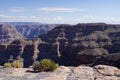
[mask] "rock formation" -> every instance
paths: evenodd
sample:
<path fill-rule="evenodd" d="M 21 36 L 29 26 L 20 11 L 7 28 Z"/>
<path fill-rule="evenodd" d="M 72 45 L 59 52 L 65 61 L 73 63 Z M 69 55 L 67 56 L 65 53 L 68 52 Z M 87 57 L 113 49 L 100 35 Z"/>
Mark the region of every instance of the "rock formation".
<path fill-rule="evenodd" d="M 5 38 L 7 37 L 8 39 L 9 35 L 12 35 L 9 37 L 12 37 L 13 37 L 13 38 L 13 40 L 12 39 L 12 38 L 11 38 L 11 42 L 12 41 L 14 41 L 15 40 L 14 37 L 16 37 L 17 38 L 21 36 L 22 36 L 27 39 L 32 39 L 38 37 L 40 35 L 47 33 L 47 31 L 51 30 L 52 29 L 59 24 L 44 24 L 32 22 L 4 22 L 6 23 L 1 23 L 0 27 L 1 25 L 0 31 L 1 29 L 0 33 L 1 31 L 0 36 L 1 36 L 0 39 L 2 38 L 1 42 L 8 43 L 6 42 L 10 42 Z"/>
<path fill-rule="evenodd" d="M 54 28 L 46 33 L 47 34 L 40 35 L 39 38 L 40 41 L 36 41 L 35 39 L 22 41 L 18 42 L 21 44 L 16 43 L 12 43 L 9 45 L 0 45 L 0 50 L 1 64 L 4 62 L 8 61 L 8 57 L 9 59 L 12 54 L 14 59 L 16 59 L 17 56 L 20 55 L 20 57 L 24 59 L 25 66 L 29 66 L 35 61 L 40 60 L 44 58 L 49 58 L 63 65 L 77 66 L 81 64 L 92 64 L 91 66 L 98 64 L 104 64 L 120 67 L 120 65 L 115 63 L 119 63 L 120 61 L 120 53 L 120 25 L 107 24 L 103 23 L 88 23 L 90 24 L 85 24 L 69 25 L 65 24 L 63 25 L 59 25 Z"/>
<path fill-rule="evenodd" d="M 40 35 L 47 33 L 47 31 L 48 31 L 55 27 L 56 26 L 58 25 L 56 24 L 22 24 L 20 25 L 14 25 L 14 26 L 18 31 L 19 33 L 23 35 L 28 39 L 32 39 L 39 36 Z"/>
<path fill-rule="evenodd" d="M 26 38 L 24 36 L 19 33 L 16 29 L 17 28 L 15 28 L 12 26 L 4 25 L 0 25 L 0 44 L 5 43 L 10 43 L 15 40 L 24 40 Z"/>
<path fill-rule="evenodd" d="M 58 68 L 53 72 L 43 72 L 35 73 L 31 72 L 34 71 L 29 68 L 25 68 L 21 69 L 23 68 L 18 69 L 12 68 L 14 69 L 0 69 L 0 80 L 15 80 L 13 79 L 18 80 L 119 80 L 120 78 L 120 69 L 118 69 L 118 68 L 106 65 L 97 65 L 93 67 L 86 66 L 82 66 L 72 67 L 61 66 Z"/>

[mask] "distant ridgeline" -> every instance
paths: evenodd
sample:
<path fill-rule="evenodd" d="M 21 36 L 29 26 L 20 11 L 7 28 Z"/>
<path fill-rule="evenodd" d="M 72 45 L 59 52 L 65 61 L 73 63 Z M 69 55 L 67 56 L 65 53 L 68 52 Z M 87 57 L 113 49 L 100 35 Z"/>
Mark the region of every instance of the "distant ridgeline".
<path fill-rule="evenodd" d="M 9 43 L 15 40 L 19 40 L 20 38 L 20 40 L 27 39 L 32 39 L 42 34 L 48 33 L 46 32 L 52 29 L 56 26 L 58 25 L 56 24 L 43 24 L 35 22 L 2 22 L 4 23 L 0 23 L 0 43 Z"/>
<path fill-rule="evenodd" d="M 33 62 L 40 60 L 44 58 L 49 58 L 59 63 L 59 64 L 71 66 L 76 66 L 82 64 L 88 64 L 92 66 L 98 64 L 105 64 L 115 66 L 120 68 L 120 25 L 111 24 L 99 23 L 86 23 L 88 24 L 81 23 L 83 24 L 72 25 L 64 24 L 60 25 L 52 26 L 53 29 L 51 29 L 50 25 L 46 27 L 47 26 L 42 26 L 42 29 L 41 27 L 36 25 L 36 27 L 32 25 L 31 25 L 28 27 L 24 25 L 25 26 L 15 25 L 17 26 L 12 29 L 11 27 L 10 30 L 9 30 L 8 25 L 0 25 L 0 28 L 4 30 L 1 31 L 5 31 L 6 30 L 10 32 L 9 33 L 9 35 L 8 32 L 4 33 L 4 34 L 0 31 L 0 35 L 6 35 L 7 33 L 9 36 L 14 38 L 14 41 L 9 44 L 0 45 L 0 63 L 1 65 L 6 62 L 8 62 L 12 55 L 13 60 L 20 59 L 21 57 L 24 61 L 24 66 L 27 67 L 31 65 L 32 65 Z M 36 35 L 39 35 L 39 37 L 34 38 L 36 39 L 28 40 L 24 39 L 26 38 L 31 39 L 30 35 L 30 33 L 33 37 L 32 38 Z M 7 28 L 4 29 L 4 27 L 8 27 Z M 33 32 L 35 34 L 34 36 L 33 36 Z M 14 36 L 16 36 L 16 37 L 12 37 Z M 0 37 L 1 38 L 4 36 Z M 37 30 L 36 28 L 37 26 Z"/>

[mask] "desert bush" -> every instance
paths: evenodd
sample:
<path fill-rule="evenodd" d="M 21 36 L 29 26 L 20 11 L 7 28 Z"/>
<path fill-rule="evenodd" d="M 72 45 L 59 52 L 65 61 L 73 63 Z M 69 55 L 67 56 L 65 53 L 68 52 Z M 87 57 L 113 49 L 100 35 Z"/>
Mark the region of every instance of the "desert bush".
<path fill-rule="evenodd" d="M 41 60 L 39 63 L 35 63 L 33 66 L 33 69 L 36 70 L 40 71 L 40 72 L 44 71 L 48 72 L 46 71 L 54 71 L 58 66 L 58 64 L 57 64 L 53 61 L 49 59 L 45 59 Z"/>
<path fill-rule="evenodd" d="M 9 68 L 12 67 L 11 64 L 12 63 L 4 63 L 3 67 L 5 68 Z"/>
<path fill-rule="evenodd" d="M 33 70 L 38 70 L 39 65 L 39 61 L 37 61 L 33 63 Z"/>
<path fill-rule="evenodd" d="M 22 68 L 23 66 L 23 62 L 19 60 L 16 60 L 12 62 L 11 65 L 13 68 Z"/>

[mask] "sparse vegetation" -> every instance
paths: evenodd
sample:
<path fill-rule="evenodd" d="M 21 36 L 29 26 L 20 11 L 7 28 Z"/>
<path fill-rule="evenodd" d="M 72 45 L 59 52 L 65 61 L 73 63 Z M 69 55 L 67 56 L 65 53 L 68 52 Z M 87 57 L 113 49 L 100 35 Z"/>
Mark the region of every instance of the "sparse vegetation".
<path fill-rule="evenodd" d="M 44 59 L 39 62 L 35 62 L 33 65 L 33 70 L 36 70 L 41 72 L 44 71 L 48 72 L 49 71 L 54 71 L 58 66 L 58 64 L 57 64 L 53 61 L 49 59 Z"/>
<path fill-rule="evenodd" d="M 13 68 L 22 68 L 23 66 L 23 62 L 19 60 L 16 60 L 12 62 L 11 65 Z"/>
<path fill-rule="evenodd" d="M 12 67 L 11 64 L 12 63 L 4 63 L 3 67 L 5 68 L 9 68 Z"/>
<path fill-rule="evenodd" d="M 4 68 L 10 67 L 17 68 L 22 68 L 23 66 L 23 62 L 19 60 L 16 60 L 11 63 L 4 63 L 3 67 L 4 65 Z"/>

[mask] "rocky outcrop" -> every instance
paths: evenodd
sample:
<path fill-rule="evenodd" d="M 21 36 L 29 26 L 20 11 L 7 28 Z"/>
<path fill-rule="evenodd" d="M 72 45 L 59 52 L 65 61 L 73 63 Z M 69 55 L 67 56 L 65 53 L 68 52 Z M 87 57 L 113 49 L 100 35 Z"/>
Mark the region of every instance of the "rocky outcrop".
<path fill-rule="evenodd" d="M 49 80 L 53 79 L 51 80 L 57 80 L 55 79 L 60 80 L 119 80 L 120 78 L 118 74 L 119 74 L 120 70 L 118 68 L 110 66 L 102 65 L 98 65 L 94 67 L 94 68 L 86 66 L 71 67 L 64 67 L 62 66 L 58 68 L 55 72 L 48 77 L 43 79 L 44 80 Z M 59 74 L 58 72 L 59 70 Z M 57 74 L 59 75 L 56 75 Z"/>
<path fill-rule="evenodd" d="M 107 66 L 103 65 L 105 66 L 101 65 L 97 65 L 99 66 L 95 66 L 95 68 L 97 71 L 98 72 L 103 75 L 110 76 L 114 76 L 118 70 L 118 68 L 110 66 Z"/>
<path fill-rule="evenodd" d="M 93 67 L 84 66 L 72 67 L 61 66 L 53 72 L 45 72 L 33 73 L 33 70 L 29 68 L 21 69 L 23 68 L 17 69 L 0 69 L 0 80 L 9 80 L 7 79 L 11 80 L 15 79 L 20 80 L 119 80 L 120 78 L 120 69 L 119 69 L 115 67 L 104 65 L 97 65 Z"/>

